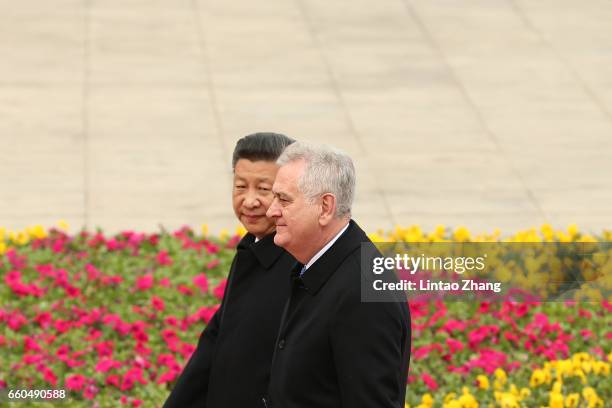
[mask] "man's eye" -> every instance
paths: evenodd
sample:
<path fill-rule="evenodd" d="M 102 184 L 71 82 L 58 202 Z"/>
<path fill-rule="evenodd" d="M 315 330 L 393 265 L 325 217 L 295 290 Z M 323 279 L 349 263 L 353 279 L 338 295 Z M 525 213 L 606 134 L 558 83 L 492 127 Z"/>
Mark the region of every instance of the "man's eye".
<path fill-rule="evenodd" d="M 235 188 L 238 189 L 243 189 L 247 186 L 241 185 L 236 185 Z"/>
<path fill-rule="evenodd" d="M 265 191 L 266 192 L 270 191 L 270 188 L 264 187 L 259 187 L 260 192 L 261 191 Z"/>

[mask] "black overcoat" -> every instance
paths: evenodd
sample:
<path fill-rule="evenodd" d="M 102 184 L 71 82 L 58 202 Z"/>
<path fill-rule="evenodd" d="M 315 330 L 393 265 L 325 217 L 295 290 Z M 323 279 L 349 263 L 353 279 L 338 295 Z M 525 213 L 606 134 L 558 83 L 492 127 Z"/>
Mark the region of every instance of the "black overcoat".
<path fill-rule="evenodd" d="M 285 307 L 273 358 L 269 391 L 263 406 L 284 408 L 403 408 L 410 353 L 410 322 L 409 309 L 402 293 L 400 302 L 361 302 L 361 244 L 365 243 L 373 251 L 378 252 L 365 234 L 352 219 L 348 228 L 322 257 L 306 270 L 301 279 L 294 273 L 290 299 Z"/>
<path fill-rule="evenodd" d="M 294 258 L 273 242 L 273 233 L 254 243 L 254 235 L 248 234 L 240 241 L 231 267 L 223 302 L 201 335 L 196 348 L 165 403 L 163 408 L 237 408 L 260 407 L 268 385 L 270 364 L 283 308 L 288 297 L 290 286 L 290 272 L 296 263 Z"/>

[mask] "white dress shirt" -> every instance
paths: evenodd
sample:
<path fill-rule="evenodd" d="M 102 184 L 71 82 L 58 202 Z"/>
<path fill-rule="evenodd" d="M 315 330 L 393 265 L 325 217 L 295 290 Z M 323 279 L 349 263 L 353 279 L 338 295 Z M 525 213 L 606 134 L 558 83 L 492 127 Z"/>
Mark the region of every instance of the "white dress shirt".
<path fill-rule="evenodd" d="M 315 254 L 305 266 L 302 271 L 300 275 L 300 276 L 330 248 L 345 231 L 348 227 L 350 223 L 347 223 L 325 246 Z"/>

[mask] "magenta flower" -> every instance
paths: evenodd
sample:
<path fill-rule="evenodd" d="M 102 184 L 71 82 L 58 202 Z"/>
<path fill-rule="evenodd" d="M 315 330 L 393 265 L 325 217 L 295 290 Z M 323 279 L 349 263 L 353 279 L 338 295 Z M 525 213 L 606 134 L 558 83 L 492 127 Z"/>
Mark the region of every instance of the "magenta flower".
<path fill-rule="evenodd" d="M 434 378 L 427 373 L 423 373 L 421 377 L 422 380 L 432 392 L 438 389 L 438 385 Z"/>
<path fill-rule="evenodd" d="M 154 280 L 153 275 L 151 274 L 146 274 L 146 275 L 139 277 L 136 281 L 136 290 L 143 291 L 149 289 L 153 286 Z"/>
<path fill-rule="evenodd" d="M 171 265 L 173 262 L 167 251 L 162 251 L 161 251 L 157 254 L 156 259 L 157 262 L 160 266 Z"/>
<path fill-rule="evenodd" d="M 76 375 L 70 375 L 66 378 L 65 385 L 68 389 L 76 391 L 80 391 L 83 387 L 85 385 L 86 379 L 85 377 L 79 374 L 74 374 Z"/>
<path fill-rule="evenodd" d="M 208 292 L 208 281 L 206 276 L 204 273 L 200 273 L 193 278 L 193 284 L 201 290 L 201 292 L 206 293 Z"/>
<path fill-rule="evenodd" d="M 153 296 L 151 300 L 152 308 L 158 311 L 162 311 L 165 309 L 165 305 L 163 300 L 160 298 L 156 296 Z"/>
<path fill-rule="evenodd" d="M 213 295 L 216 297 L 220 300 L 222 300 L 224 295 L 226 284 L 227 286 L 227 279 L 223 279 L 213 290 Z"/>

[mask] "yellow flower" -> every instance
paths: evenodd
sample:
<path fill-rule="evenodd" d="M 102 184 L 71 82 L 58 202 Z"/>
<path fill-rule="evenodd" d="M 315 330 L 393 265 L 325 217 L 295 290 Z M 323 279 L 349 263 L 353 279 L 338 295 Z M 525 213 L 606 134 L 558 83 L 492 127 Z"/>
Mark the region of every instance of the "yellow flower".
<path fill-rule="evenodd" d="M 469 241 L 471 236 L 470 232 L 466 227 L 460 226 L 454 231 L 453 236 L 454 240 L 458 242 L 462 242 Z"/>
<path fill-rule="evenodd" d="M 207 224 L 202 224 L 201 229 L 202 236 L 205 237 L 207 236 L 209 232 L 209 228 Z"/>
<path fill-rule="evenodd" d="M 598 375 L 602 374 L 608 376 L 610 373 L 610 364 L 602 361 L 598 361 L 593 363 L 593 372 Z"/>
<path fill-rule="evenodd" d="M 28 235 L 29 234 L 30 238 L 37 239 L 41 239 L 46 237 L 47 233 L 45 229 L 40 225 L 34 225 L 36 226 L 28 227 L 27 230 Z"/>
<path fill-rule="evenodd" d="M 574 376 L 580 378 L 583 385 L 586 385 L 587 383 L 587 379 L 583 370 L 581 369 L 578 369 L 574 370 Z"/>
<path fill-rule="evenodd" d="M 458 400 L 454 400 L 454 399 L 448 402 L 443 404 L 443 408 L 463 408 L 463 406 Z"/>
<path fill-rule="evenodd" d="M 434 401 L 432 396 L 428 392 L 421 397 L 421 404 L 420 404 L 415 408 L 431 408 L 433 405 Z"/>
<path fill-rule="evenodd" d="M 580 395 L 577 393 L 570 393 L 565 399 L 565 407 L 568 408 L 576 408 L 578 405 L 580 399 Z"/>
<path fill-rule="evenodd" d="M 572 238 L 576 237 L 579 233 L 578 230 L 578 226 L 575 224 L 570 224 L 567 229 L 567 230 L 569 234 Z"/>
<path fill-rule="evenodd" d="M 549 408 L 564 408 L 564 402 L 563 395 L 559 393 L 553 392 L 551 392 L 549 398 Z"/>
<path fill-rule="evenodd" d="M 468 389 L 465 386 L 463 389 L 463 394 L 459 399 L 460 407 L 465 408 L 479 408 L 479 405 L 474 396 L 470 394 Z"/>
<path fill-rule="evenodd" d="M 520 408 L 519 402 L 517 400 L 515 396 L 510 393 L 501 393 L 498 399 L 496 395 L 496 398 L 500 404 L 501 408 Z"/>
<path fill-rule="evenodd" d="M 409 404 L 405 403 L 405 404 L 404 408 L 411 408 Z"/>
<path fill-rule="evenodd" d="M 381 235 L 377 233 L 369 233 L 371 234 L 367 234 L 369 239 L 373 242 L 375 243 L 378 242 L 384 242 L 385 240 L 385 238 Z"/>
<path fill-rule="evenodd" d="M 545 240 L 548 241 L 553 241 L 554 239 L 554 231 L 551 225 L 549 224 L 543 224 L 540 228 L 541 233 Z"/>
<path fill-rule="evenodd" d="M 531 393 L 530 389 L 526 388 L 521 388 L 520 393 L 520 400 L 522 400 L 530 396 L 531 394 Z"/>
<path fill-rule="evenodd" d="M 3 241 L 5 239 L 6 233 L 6 229 L 4 227 L 0 227 L 0 241 Z"/>
<path fill-rule="evenodd" d="M 531 388 L 534 388 L 546 382 L 546 376 L 544 370 L 540 369 L 535 369 L 533 372 L 529 383 Z"/>
<path fill-rule="evenodd" d="M 6 251 L 7 247 L 5 243 L 2 241 L 0 241 L 0 255 L 3 255 Z"/>
<path fill-rule="evenodd" d="M 587 387 L 583 389 L 582 394 L 583 398 L 588 401 L 588 408 L 604 407 L 603 402 L 599 397 L 594 389 L 590 387 Z"/>
<path fill-rule="evenodd" d="M 229 236 L 229 231 L 226 229 L 222 229 L 219 234 L 219 239 L 223 241 L 227 239 Z"/>
<path fill-rule="evenodd" d="M 23 246 L 27 244 L 30 240 L 29 236 L 26 232 L 20 231 L 22 232 L 18 232 L 14 240 L 12 241 L 16 244 L 20 246 Z"/>
<path fill-rule="evenodd" d="M 483 375 L 478 375 L 477 377 L 478 387 L 481 389 L 488 390 L 490 386 L 489 381 L 487 377 Z"/>
<path fill-rule="evenodd" d="M 59 220 L 57 223 L 57 225 L 59 229 L 65 231 L 63 232 L 68 232 L 69 228 L 69 224 L 64 220 Z"/>
<path fill-rule="evenodd" d="M 241 237 L 243 237 L 247 232 L 248 231 L 244 228 L 245 227 L 241 225 L 237 227 L 236 226 L 235 234 Z"/>
<path fill-rule="evenodd" d="M 497 368 L 494 373 L 494 374 L 496 378 L 500 383 L 505 384 L 507 381 L 507 376 L 504 370 L 500 368 Z"/>
<path fill-rule="evenodd" d="M 561 394 L 562 392 L 562 388 L 563 384 L 562 381 L 555 381 L 555 383 L 553 385 L 552 391 L 553 393 L 557 393 Z"/>
<path fill-rule="evenodd" d="M 456 393 L 452 392 L 451 392 L 447 394 L 444 399 L 444 403 L 448 403 L 456 398 Z"/>

